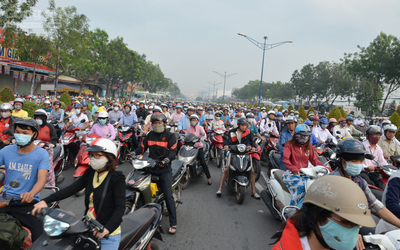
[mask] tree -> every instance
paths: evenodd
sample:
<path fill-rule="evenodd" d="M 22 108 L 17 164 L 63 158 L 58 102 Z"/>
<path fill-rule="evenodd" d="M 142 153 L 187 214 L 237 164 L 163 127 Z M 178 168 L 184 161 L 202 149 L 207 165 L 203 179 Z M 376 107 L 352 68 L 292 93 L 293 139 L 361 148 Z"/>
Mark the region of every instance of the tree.
<path fill-rule="evenodd" d="M 294 91 L 296 95 L 299 99 L 305 99 L 308 103 L 308 105 L 310 105 L 310 101 L 313 97 L 315 94 L 315 92 L 313 92 L 313 88 L 315 77 L 314 78 L 315 73 L 314 66 L 313 64 L 306 64 L 300 71 L 296 70 L 295 70 L 290 81 L 292 84 Z"/>
<path fill-rule="evenodd" d="M 392 124 L 397 125 L 395 126 L 400 127 L 400 115 L 396 112 L 395 112 L 389 117 L 389 121 L 390 120 Z"/>
<path fill-rule="evenodd" d="M 302 106 L 298 109 L 299 115 L 299 117 L 303 119 L 304 120 L 308 119 L 307 118 L 307 114 L 304 107 Z"/>
<path fill-rule="evenodd" d="M 196 97 L 196 101 L 202 101 L 202 97 L 201 96 L 197 96 L 199 97 Z"/>
<path fill-rule="evenodd" d="M 396 102 L 393 100 L 390 106 L 388 112 L 387 110 L 387 114 L 394 114 L 392 113 L 396 112 Z"/>
<path fill-rule="evenodd" d="M 3 103 L 7 102 L 15 100 L 14 99 L 14 94 L 12 90 L 7 86 L 3 88 L 0 92 L 0 99 Z"/>
<path fill-rule="evenodd" d="M 355 95 L 357 102 L 354 103 L 355 106 L 361 109 L 366 111 L 367 115 L 372 115 L 372 113 L 377 112 L 378 112 L 379 106 L 381 102 L 382 101 L 380 101 L 383 96 L 383 90 L 377 85 L 370 81 L 364 79 L 360 79 L 356 84 L 354 89 Z M 376 95 L 378 95 L 378 101 L 376 101 Z"/>
<path fill-rule="evenodd" d="M 341 118 L 347 118 L 347 115 L 344 109 L 342 108 L 339 109 L 341 114 Z"/>
<path fill-rule="evenodd" d="M 309 116 L 310 112 L 313 112 L 315 116 L 316 114 L 315 109 L 312 107 L 310 107 L 307 112 L 307 117 L 306 118 Z"/>
<path fill-rule="evenodd" d="M 278 110 L 280 112 L 282 112 L 284 109 L 283 105 L 282 107 L 281 105 Z"/>
<path fill-rule="evenodd" d="M 291 103 L 288 109 L 289 112 L 293 110 L 294 110 L 294 108 L 292 104 Z"/>
<path fill-rule="evenodd" d="M 66 104 L 67 105 L 71 104 L 71 98 L 69 94 L 67 93 L 69 92 L 65 92 L 61 95 L 60 100 L 60 101 Z"/>
<path fill-rule="evenodd" d="M 341 112 L 338 107 L 333 108 L 329 113 L 329 116 L 327 117 L 328 119 L 333 118 L 335 118 L 338 122 L 341 117 L 342 119 L 342 115 Z"/>

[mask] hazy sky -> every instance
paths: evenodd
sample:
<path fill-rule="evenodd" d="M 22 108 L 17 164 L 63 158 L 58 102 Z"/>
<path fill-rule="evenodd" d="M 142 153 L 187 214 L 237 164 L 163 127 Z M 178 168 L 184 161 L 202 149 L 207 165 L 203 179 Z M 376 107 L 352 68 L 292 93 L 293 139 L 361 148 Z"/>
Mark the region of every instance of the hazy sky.
<path fill-rule="evenodd" d="M 358 51 L 357 45 L 366 46 L 382 31 L 400 37 L 400 0 L 279 0 L 275 1 L 263 0 L 238 1 L 234 0 L 215 1 L 205 0 L 200 1 L 178 0 L 116 0 L 112 1 L 96 0 L 56 0 L 56 5 L 62 7 L 75 5 L 80 13 L 87 15 L 90 20 L 91 29 L 98 27 L 107 31 L 111 39 L 121 35 L 131 49 L 147 55 L 147 59 L 159 64 L 166 77 L 178 83 L 183 93 L 197 92 L 211 86 L 206 82 L 223 82 L 223 78 L 212 72 L 239 73 L 227 79 L 226 88 L 242 87 L 250 80 L 259 80 L 261 72 L 262 51 L 243 37 L 236 35 L 239 31 L 262 43 L 264 35 L 268 37 L 267 43 L 274 43 L 287 40 L 293 40 L 293 44 L 285 44 L 266 52 L 263 81 L 289 81 L 294 70 L 299 69 L 309 63 L 318 64 L 321 60 L 338 61 L 344 54 Z M 41 11 L 47 9 L 48 1 L 39 0 L 35 11 Z M 42 22 L 38 17 L 25 20 L 29 23 Z"/>

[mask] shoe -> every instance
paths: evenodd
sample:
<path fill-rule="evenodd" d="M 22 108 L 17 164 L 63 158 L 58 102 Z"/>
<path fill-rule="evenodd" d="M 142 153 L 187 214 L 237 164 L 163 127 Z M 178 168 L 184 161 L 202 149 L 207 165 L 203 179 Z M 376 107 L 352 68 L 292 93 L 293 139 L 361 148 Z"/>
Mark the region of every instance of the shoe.
<path fill-rule="evenodd" d="M 219 189 L 216 193 L 217 196 L 220 197 L 222 193 Z"/>
<path fill-rule="evenodd" d="M 208 185 L 212 185 L 212 182 L 208 182 Z"/>
<path fill-rule="evenodd" d="M 175 234 L 177 230 L 177 226 L 176 225 L 169 228 L 169 234 Z M 172 232 L 171 231 L 171 230 L 176 230 Z"/>
<path fill-rule="evenodd" d="M 258 200 L 261 198 L 257 193 L 253 195 L 250 196 Z"/>

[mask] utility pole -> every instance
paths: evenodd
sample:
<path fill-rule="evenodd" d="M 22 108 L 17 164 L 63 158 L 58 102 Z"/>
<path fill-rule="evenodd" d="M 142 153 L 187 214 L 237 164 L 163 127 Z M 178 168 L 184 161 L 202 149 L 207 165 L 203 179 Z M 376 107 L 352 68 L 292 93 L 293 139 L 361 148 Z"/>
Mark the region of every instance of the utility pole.
<path fill-rule="evenodd" d="M 208 81 L 208 83 L 214 86 L 214 94 L 215 92 L 214 98 L 211 98 L 215 100 L 217 99 L 217 95 L 216 86 L 220 84 L 222 84 L 222 82 L 218 83 L 213 82 L 213 83 Z"/>
<path fill-rule="evenodd" d="M 212 71 L 215 73 L 219 75 L 224 78 L 224 83 L 223 96 L 223 100 L 222 100 L 224 103 L 225 93 L 225 88 L 226 82 L 226 78 L 230 77 L 236 74 L 239 74 L 237 73 L 228 74 L 227 76 L 226 72 L 226 70 L 224 74 L 220 73 L 216 71 Z"/>

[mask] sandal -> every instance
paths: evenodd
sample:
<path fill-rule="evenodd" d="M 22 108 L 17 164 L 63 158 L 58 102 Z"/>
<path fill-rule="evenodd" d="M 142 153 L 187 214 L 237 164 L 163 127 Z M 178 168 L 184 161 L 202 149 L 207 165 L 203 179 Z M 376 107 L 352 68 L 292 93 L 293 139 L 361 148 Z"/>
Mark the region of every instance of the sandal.
<path fill-rule="evenodd" d="M 177 230 L 177 226 L 176 225 L 169 228 L 169 234 L 175 234 Z M 176 231 L 171 231 L 171 230 L 175 230 Z"/>
<path fill-rule="evenodd" d="M 217 196 L 220 197 L 222 193 L 219 189 L 216 193 Z"/>
<path fill-rule="evenodd" d="M 261 198 L 256 192 L 254 195 L 252 195 L 250 196 L 258 200 Z"/>

